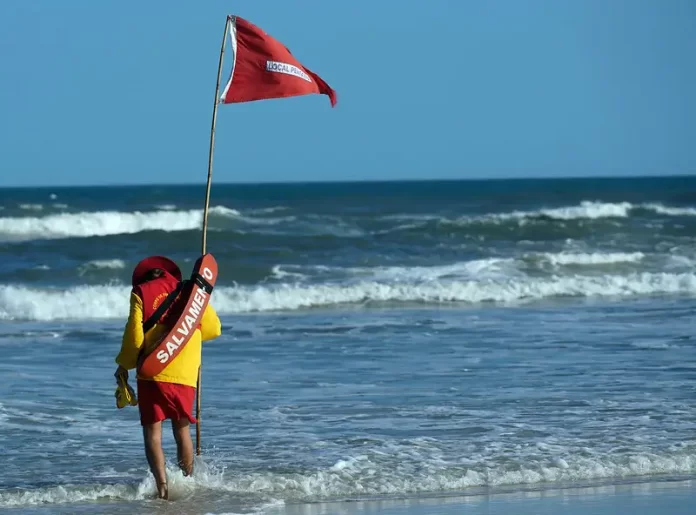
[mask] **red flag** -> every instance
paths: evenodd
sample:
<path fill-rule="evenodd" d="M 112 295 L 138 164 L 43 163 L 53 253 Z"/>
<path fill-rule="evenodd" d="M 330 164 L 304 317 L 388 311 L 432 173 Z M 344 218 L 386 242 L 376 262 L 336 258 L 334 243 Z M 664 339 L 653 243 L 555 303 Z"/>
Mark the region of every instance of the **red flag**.
<path fill-rule="evenodd" d="M 301 64 L 285 46 L 248 21 L 236 16 L 230 16 L 230 32 L 233 57 L 233 67 L 228 81 L 220 99 L 220 103 L 237 103 L 276 98 L 281 98 L 311 94 L 328 94 L 332 107 L 337 103 L 336 93 L 324 80 Z"/>

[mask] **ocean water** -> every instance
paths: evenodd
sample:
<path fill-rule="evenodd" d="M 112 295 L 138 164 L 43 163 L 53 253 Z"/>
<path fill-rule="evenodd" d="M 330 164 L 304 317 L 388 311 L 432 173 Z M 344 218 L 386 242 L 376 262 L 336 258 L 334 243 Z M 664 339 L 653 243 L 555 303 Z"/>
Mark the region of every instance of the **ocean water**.
<path fill-rule="evenodd" d="M 175 471 L 173 437 L 164 432 L 176 513 L 279 513 L 287 509 L 332 500 L 436 496 L 696 478 L 696 355 L 693 336 L 696 289 L 696 177 L 671 178 L 264 185 L 213 185 L 207 247 L 220 263 L 220 279 L 211 299 L 222 318 L 224 335 L 203 348 L 202 451 L 191 479 Z M 163 512 L 172 505 L 153 499 L 155 489 L 144 458 L 137 408 L 115 408 L 113 371 L 128 308 L 129 280 L 133 265 L 148 254 L 174 257 L 187 276 L 200 251 L 203 185 L 90 188 L 0 189 L 0 446 L 4 451 L 0 487 L 0 508 L 13 513 L 124 513 Z"/>

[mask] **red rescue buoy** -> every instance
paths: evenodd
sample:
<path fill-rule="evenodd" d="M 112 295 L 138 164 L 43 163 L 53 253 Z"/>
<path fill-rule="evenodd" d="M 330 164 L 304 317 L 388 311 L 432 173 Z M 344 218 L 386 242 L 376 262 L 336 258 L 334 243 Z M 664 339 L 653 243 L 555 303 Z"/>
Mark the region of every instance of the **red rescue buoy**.
<path fill-rule="evenodd" d="M 144 378 L 152 378 L 162 372 L 166 367 L 183 349 L 199 326 L 209 301 L 218 276 L 218 267 L 215 258 L 209 253 L 200 257 L 194 265 L 190 280 L 186 281 L 179 296 L 174 302 L 165 319 L 169 320 L 175 320 L 167 332 L 163 335 L 139 356 L 137 367 L 138 376 Z"/>

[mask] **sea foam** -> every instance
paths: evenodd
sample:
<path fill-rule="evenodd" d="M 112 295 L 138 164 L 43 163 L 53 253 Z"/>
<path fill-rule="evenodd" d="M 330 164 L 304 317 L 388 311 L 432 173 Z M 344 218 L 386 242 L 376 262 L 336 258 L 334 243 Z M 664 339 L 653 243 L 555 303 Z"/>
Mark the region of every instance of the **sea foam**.
<path fill-rule="evenodd" d="M 326 468 L 314 470 L 274 472 L 266 471 L 226 474 L 222 471 L 204 470 L 189 478 L 184 478 L 169 467 L 171 500 L 183 499 L 198 489 L 211 490 L 229 494 L 243 495 L 248 499 L 252 495 L 267 506 L 276 505 L 289 501 L 314 501 L 349 497 L 386 496 L 451 492 L 458 492 L 477 487 L 501 487 L 549 484 L 567 481 L 602 484 L 609 480 L 654 476 L 675 476 L 693 474 L 696 469 L 696 455 L 686 453 L 611 455 L 586 457 L 570 454 L 551 460 L 540 458 L 526 462 L 508 457 L 508 463 L 482 463 L 459 464 L 445 456 L 432 462 L 432 458 L 421 457 L 415 448 L 402 464 L 394 463 L 392 458 L 370 453 L 343 458 Z M 114 484 L 96 483 L 92 485 L 61 485 L 18 491 L 0 491 L 0 508 L 102 501 L 106 500 L 137 501 L 151 498 L 155 491 L 153 478 L 149 475 L 138 483 L 118 482 Z"/>
<path fill-rule="evenodd" d="M 108 211 L 54 214 L 42 217 L 10 217 L 0 218 L 0 239 L 19 240 L 101 236 L 136 233 L 156 230 L 170 232 L 200 229 L 202 225 L 202 210 L 184 210 L 180 211 L 159 210 L 147 212 L 130 212 Z M 210 209 L 210 214 L 228 217 L 239 216 L 238 211 L 222 206 L 215 206 Z"/>
<path fill-rule="evenodd" d="M 71 213 L 56 213 L 39 216 L 0 217 L 0 240 L 12 240 L 17 241 L 38 239 L 78 238 L 124 234 L 133 234 L 145 231 L 164 231 L 169 232 L 199 230 L 202 224 L 202 209 L 177 210 L 175 205 L 162 204 L 152 211 L 102 211 Z M 657 203 L 635 204 L 628 202 L 616 202 L 584 201 L 577 205 L 547 208 L 537 210 L 491 213 L 450 218 L 433 215 L 408 214 L 383 216 L 379 220 L 396 222 L 393 227 L 376 230 L 377 235 L 421 228 L 434 221 L 444 224 L 465 225 L 487 223 L 496 224 L 512 222 L 523 225 L 536 220 L 560 221 L 614 219 L 626 218 L 643 209 L 662 216 L 696 216 L 696 208 L 665 206 Z M 237 219 L 241 222 L 258 227 L 267 227 L 283 223 L 295 224 L 299 218 L 295 215 L 272 218 L 263 215 L 286 209 L 281 206 L 250 210 L 245 217 L 239 211 L 223 206 L 217 206 L 210 209 L 210 215 Z M 317 220 L 322 220 L 321 231 L 334 235 L 354 237 L 363 235 L 362 231 L 345 223 L 339 217 L 308 214 L 305 220 L 298 222 L 297 229 L 317 233 Z M 41 205 L 26 204 L 21 206 L 24 210 L 39 210 Z"/>
<path fill-rule="evenodd" d="M 220 314 L 295 310 L 320 307 L 337 307 L 343 305 L 364 305 L 376 303 L 466 304 L 495 303 L 504 304 L 535 301 L 557 297 L 619 297 L 662 294 L 696 294 L 696 275 L 689 273 L 657 273 L 643 272 L 620 275 L 583 276 L 579 275 L 542 278 L 524 277 L 491 277 L 478 280 L 470 279 L 443 279 L 420 282 L 361 280 L 348 284 L 321 283 L 317 284 L 285 283 L 236 287 L 220 285 L 215 289 L 212 303 Z M 126 317 L 128 312 L 129 286 L 83 285 L 65 289 L 50 289 L 16 285 L 0 285 L 0 319 L 35 320 L 39 321 L 62 320 L 110 319 Z"/>

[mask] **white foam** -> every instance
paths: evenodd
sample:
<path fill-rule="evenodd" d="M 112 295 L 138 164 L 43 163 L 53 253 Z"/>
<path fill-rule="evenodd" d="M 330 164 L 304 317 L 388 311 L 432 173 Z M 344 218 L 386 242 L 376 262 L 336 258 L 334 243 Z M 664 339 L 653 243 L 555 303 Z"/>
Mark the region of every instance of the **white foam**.
<path fill-rule="evenodd" d="M 547 253 L 543 254 L 544 258 L 554 265 L 601 265 L 619 263 L 633 263 L 641 261 L 646 256 L 641 252 L 625 253 L 621 252 L 611 253 L 577 253 L 563 252 L 561 253 Z"/>
<path fill-rule="evenodd" d="M 284 269 L 283 265 L 275 265 L 271 271 L 271 277 L 277 279 L 290 278 L 303 279 L 307 278 L 307 275 L 302 273 L 297 272 L 293 272 Z"/>
<path fill-rule="evenodd" d="M 24 210 L 33 210 L 38 211 L 43 210 L 43 205 L 41 204 L 20 204 L 19 207 Z"/>
<path fill-rule="evenodd" d="M 436 280 L 420 283 L 365 280 L 348 285 L 334 284 L 286 284 L 234 287 L 220 286 L 215 289 L 213 304 L 221 314 L 267 311 L 295 310 L 304 308 L 337 306 L 343 304 L 364 304 L 370 302 L 465 303 L 470 304 L 490 302 L 505 304 L 533 301 L 556 297 L 618 297 L 661 294 L 696 294 L 696 275 L 689 273 L 651 273 L 645 272 L 624 275 L 576 276 L 537 278 L 532 277 Z M 67 289 L 45 289 L 23 286 L 2 285 L 0 289 L 0 319 L 25 319 L 42 321 L 123 318 L 128 315 L 129 286 L 78 286 Z"/>
<path fill-rule="evenodd" d="M 387 266 L 365 267 L 339 267 L 320 265 L 303 266 L 297 265 L 278 265 L 272 269 L 274 273 L 280 273 L 279 277 L 289 276 L 322 278 L 331 279 L 341 278 L 354 280 L 359 279 L 368 279 L 377 281 L 417 283 L 442 279 L 464 278 L 469 279 L 512 277 L 521 274 L 514 258 L 486 258 L 453 263 L 445 265 L 423 266 Z M 307 273 L 293 272 L 288 270 L 303 270 Z"/>
<path fill-rule="evenodd" d="M 237 217 L 242 221 L 252 225 L 265 226 L 272 226 L 277 225 L 283 223 L 293 222 L 296 220 L 296 216 L 292 216 L 269 218 L 258 218 L 243 216 Z"/>
<path fill-rule="evenodd" d="M 627 202 L 615 203 L 608 203 L 592 201 L 583 201 L 578 205 L 544 209 L 529 211 L 514 211 L 506 213 L 492 213 L 477 217 L 464 217 L 458 220 L 459 223 L 469 223 L 472 221 L 500 221 L 517 220 L 522 223 L 529 219 L 544 217 L 563 221 L 582 219 L 621 218 L 628 217 L 633 205 Z"/>
<path fill-rule="evenodd" d="M 16 507 L 36 505 L 74 503 L 109 499 L 130 500 L 144 499 L 143 495 L 139 493 L 137 489 L 123 484 L 116 485 L 76 486 L 58 486 L 18 492 L 0 492 L 0 507 Z"/>
<path fill-rule="evenodd" d="M 42 217 L 12 217 L 0 218 L 0 240 L 9 238 L 14 240 L 101 236 L 121 234 L 132 234 L 144 231 L 160 230 L 170 232 L 200 229 L 202 225 L 202 210 L 175 211 L 161 210 L 148 212 L 130 212 L 108 211 L 54 214 Z M 210 214 L 229 217 L 238 216 L 238 211 L 222 206 L 218 206 L 210 208 Z"/>
<path fill-rule="evenodd" d="M 196 464 L 197 470 L 193 477 L 185 477 L 168 465 L 170 501 L 182 500 L 198 489 L 253 495 L 261 504 L 249 509 L 259 512 L 281 506 L 288 501 L 307 501 L 346 497 L 421 493 L 456 492 L 475 487 L 492 487 L 564 482 L 608 481 L 618 478 L 692 474 L 696 471 L 696 455 L 685 453 L 658 454 L 651 452 L 620 455 L 569 453 L 557 456 L 537 455 L 521 462 L 506 456 L 497 462 L 470 460 L 439 453 L 432 455 L 412 447 L 409 452 L 401 452 L 397 457 L 388 453 L 372 452 L 340 459 L 327 468 L 304 472 L 235 472 L 229 476 Z M 104 500 L 136 501 L 155 497 L 153 476 L 149 475 L 137 485 L 121 483 L 76 486 L 72 485 L 39 488 L 34 490 L 0 492 L 0 507 L 15 507 L 86 502 Z"/>
<path fill-rule="evenodd" d="M 103 211 L 72 213 L 60 213 L 39 217 L 10 217 L 0 218 L 0 239 L 21 240 L 39 238 L 59 238 L 101 236 L 119 234 L 131 234 L 150 230 L 181 231 L 198 229 L 202 224 L 202 209 L 177 210 L 174 204 L 162 204 L 155 211 L 140 212 Z M 671 207 L 656 203 L 634 205 L 628 202 L 612 203 L 586 200 L 577 205 L 529 211 L 515 211 L 508 213 L 492 213 L 481 216 L 465 216 L 457 220 L 442 219 L 435 215 L 391 215 L 381 219 L 407 220 L 409 223 L 378 231 L 382 233 L 416 228 L 434 219 L 457 224 L 463 223 L 517 220 L 521 225 L 532 219 L 542 217 L 565 221 L 582 219 L 627 218 L 635 209 L 646 209 L 665 216 L 696 216 L 696 207 Z M 212 207 L 210 212 L 219 216 L 236 217 L 241 221 L 258 226 L 268 226 L 296 221 L 294 216 L 270 218 L 260 217 L 242 217 L 238 211 L 222 206 Z M 358 236 L 363 233 L 355 228 L 341 226 L 338 219 L 336 225 L 322 227 L 339 235 Z M 249 210 L 249 215 L 259 215 L 285 210 L 283 206 Z M 21 204 L 20 209 L 38 211 L 43 209 L 43 204 Z M 67 208 L 66 204 L 54 204 L 58 208 Z"/>
<path fill-rule="evenodd" d="M 95 260 L 89 261 L 82 265 L 81 264 L 80 271 L 85 271 L 89 269 L 122 269 L 126 266 L 124 261 L 120 259 L 109 259 L 105 260 Z"/>
<path fill-rule="evenodd" d="M 136 485 L 119 483 L 115 484 L 75 485 L 65 486 L 61 485 L 17 492 L 0 491 L 0 507 L 14 507 L 51 504 L 63 504 L 107 500 L 136 501 L 154 498 L 156 491 L 152 475 L 148 473 L 145 478 Z M 195 467 L 202 468 L 195 478 L 184 478 L 179 470 L 167 463 L 167 471 L 169 486 L 170 500 L 175 501 L 198 486 L 215 487 L 219 482 L 219 476 L 208 472 L 206 467 L 197 463 Z M 96 473 L 93 477 L 97 478 L 104 474 Z"/>
<path fill-rule="evenodd" d="M 628 202 L 610 203 L 586 200 L 577 205 L 526 211 L 516 210 L 511 212 L 491 213 L 480 215 L 465 215 L 455 219 L 429 214 L 408 214 L 388 215 L 379 218 L 383 220 L 393 220 L 401 223 L 400 225 L 376 232 L 382 234 L 398 231 L 420 228 L 433 221 L 458 225 L 468 225 L 474 223 L 497 223 L 515 221 L 523 225 L 534 219 L 545 218 L 562 221 L 589 219 L 618 218 L 625 218 L 629 216 L 631 211 L 637 207 Z M 653 205 L 653 209 L 657 209 L 657 205 Z"/>
<path fill-rule="evenodd" d="M 431 456 L 423 461 L 421 453 L 414 449 L 396 464 L 378 453 L 360 455 L 339 460 L 330 468 L 307 473 L 276 473 L 262 472 L 218 478 L 214 488 L 232 492 L 268 495 L 286 500 L 314 500 L 347 496 L 394 495 L 409 493 L 428 493 L 461 491 L 470 487 L 524 485 L 550 482 L 600 480 L 661 474 L 690 474 L 696 471 L 696 455 L 675 455 L 637 454 L 621 456 L 584 457 L 569 455 L 550 459 L 539 456 L 529 462 L 497 463 L 482 462 L 458 463 L 455 457 L 443 455 Z"/>
<path fill-rule="evenodd" d="M 479 217 L 474 217 L 473 220 L 496 220 L 500 221 L 515 220 L 522 222 L 528 219 L 543 217 L 564 221 L 586 219 L 623 218 L 630 216 L 631 212 L 638 209 L 643 209 L 653 211 L 659 214 L 671 216 L 696 216 L 696 208 L 684 208 L 670 207 L 657 203 L 635 204 L 628 202 L 621 202 L 613 203 L 585 200 L 574 206 L 567 206 L 529 211 L 515 211 L 507 213 L 493 213 Z M 473 218 L 465 217 L 458 221 L 470 223 Z"/>
<path fill-rule="evenodd" d="M 274 206 L 272 207 L 253 209 L 248 212 L 251 214 L 264 214 L 273 213 L 279 211 L 287 210 L 288 208 L 284 206 Z"/>
<path fill-rule="evenodd" d="M 24 319 L 41 321 L 60 320 L 78 320 L 127 317 L 130 287 L 124 286 L 88 286 L 84 285 L 64 290 L 56 289 L 43 289 L 18 286 L 0 286 L 0 319 Z"/>
<path fill-rule="evenodd" d="M 209 207 L 209 214 L 216 214 L 221 216 L 232 217 L 239 217 L 240 213 L 238 210 L 222 206 Z M 204 210 L 197 211 L 195 212 L 200 212 L 201 218 Z"/>
<path fill-rule="evenodd" d="M 156 490 L 153 476 L 147 471 L 145 477 L 136 484 L 131 481 L 127 483 L 83 485 L 63 485 L 18 491 L 0 491 L 0 508 L 102 501 L 139 501 L 156 498 Z M 184 499 L 197 489 L 230 491 L 225 485 L 224 472 L 215 469 L 196 457 L 195 462 L 195 472 L 193 477 L 184 477 L 178 468 L 170 463 L 166 463 L 169 494 L 169 501 L 174 502 Z M 247 506 L 245 512 L 250 515 L 281 506 L 285 503 L 278 498 L 259 502 L 256 506 Z M 115 477 L 107 470 L 94 473 L 93 478 Z"/>
<path fill-rule="evenodd" d="M 631 346 L 641 349 L 656 350 L 664 350 L 677 347 L 677 346 L 669 344 L 663 340 L 651 339 L 643 339 L 645 340 L 636 341 L 631 343 Z"/>
<path fill-rule="evenodd" d="M 234 512 L 224 512 L 220 513 L 208 512 L 204 515 L 265 515 L 268 513 L 283 513 L 276 511 L 285 506 L 285 502 L 281 499 L 277 499 L 268 502 L 264 502 L 257 506 L 250 508 L 254 511 Z"/>
<path fill-rule="evenodd" d="M 581 218 L 593 219 L 613 217 L 627 217 L 630 209 L 634 206 L 627 202 L 615 203 L 608 203 L 588 201 L 584 201 L 578 206 L 574 206 L 540 210 L 538 214 L 561 220 L 569 220 Z"/>
<path fill-rule="evenodd" d="M 466 278 L 471 279 L 484 277 L 509 277 L 516 272 L 514 258 L 487 258 L 445 265 L 406 267 L 399 266 L 391 267 L 357 268 L 346 269 L 356 276 L 365 275 L 371 276 L 378 281 L 391 281 L 420 282 L 437 280 L 449 278 Z"/>
<path fill-rule="evenodd" d="M 686 267 L 693 267 L 696 263 L 693 259 L 686 256 L 670 254 L 667 265 L 671 268 Z"/>
<path fill-rule="evenodd" d="M 651 203 L 644 206 L 645 208 L 650 209 L 660 214 L 671 216 L 696 216 L 696 208 L 687 207 L 683 208 L 679 207 L 673 207 L 665 206 L 661 204 Z"/>

